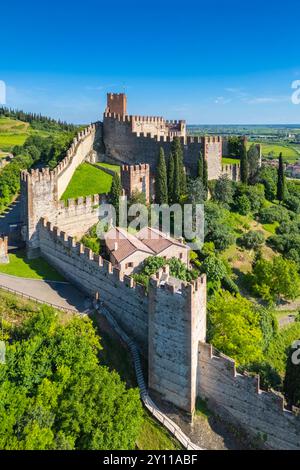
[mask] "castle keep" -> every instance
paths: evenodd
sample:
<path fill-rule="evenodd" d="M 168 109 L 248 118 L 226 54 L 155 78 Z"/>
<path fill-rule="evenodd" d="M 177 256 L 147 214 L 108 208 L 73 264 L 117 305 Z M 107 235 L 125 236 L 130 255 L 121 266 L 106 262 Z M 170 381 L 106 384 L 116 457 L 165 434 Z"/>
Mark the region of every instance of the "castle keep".
<path fill-rule="evenodd" d="M 21 172 L 21 185 L 22 232 L 29 256 L 41 255 L 67 279 L 88 295 L 94 296 L 98 294 L 108 310 L 129 336 L 136 341 L 148 364 L 148 381 L 149 389 L 159 393 L 162 397 L 188 413 L 193 414 L 197 396 L 206 399 L 214 411 L 258 441 L 263 448 L 300 449 L 300 426 L 299 409 L 286 410 L 283 397 L 273 392 L 265 392 L 260 389 L 258 378 L 238 373 L 233 360 L 219 353 L 206 343 L 206 279 L 204 275 L 189 283 L 171 277 L 167 268 L 160 269 L 151 279 L 148 292 L 131 277 L 77 241 L 88 229 L 98 222 L 101 204 L 105 202 L 105 196 L 94 195 L 65 202 L 60 200 L 77 167 L 84 161 L 106 160 L 119 162 L 125 165 L 147 163 L 136 168 L 131 180 L 125 182 L 131 170 L 124 165 L 122 178 L 126 190 L 130 192 L 135 178 L 139 178 L 135 183 L 143 185 L 150 171 L 154 171 L 160 146 L 164 147 L 167 155 L 174 136 L 180 134 L 187 171 L 193 174 L 201 149 L 207 160 L 210 179 L 218 178 L 225 171 L 222 167 L 222 137 L 208 137 L 194 138 L 187 136 L 184 122 L 169 122 L 159 118 L 146 118 L 126 115 L 126 95 L 109 95 L 103 122 L 90 126 L 75 137 L 65 157 L 54 170 L 44 169 Z M 237 178 L 238 170 L 229 165 L 226 171 Z M 0 248 L 2 259 L 8 252 L 3 239 Z M 147 134 L 137 131 L 138 126 L 147 126 Z"/>

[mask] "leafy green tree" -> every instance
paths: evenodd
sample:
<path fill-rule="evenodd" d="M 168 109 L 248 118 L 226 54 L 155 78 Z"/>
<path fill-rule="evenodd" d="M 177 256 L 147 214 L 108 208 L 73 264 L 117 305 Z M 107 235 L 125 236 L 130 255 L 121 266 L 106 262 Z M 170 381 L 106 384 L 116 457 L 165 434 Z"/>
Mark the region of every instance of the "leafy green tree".
<path fill-rule="evenodd" d="M 276 168 L 275 168 L 268 166 L 262 166 L 258 171 L 254 181 L 256 183 L 261 183 L 264 185 L 265 189 L 265 194 L 266 198 L 270 201 L 274 200 L 276 196 L 277 178 L 277 173 Z"/>
<path fill-rule="evenodd" d="M 156 202 L 159 204 L 167 204 L 168 202 L 168 192 L 167 175 L 167 171 L 165 157 L 163 148 L 160 148 L 160 150 L 157 168 L 156 174 L 156 178 L 155 182 L 156 186 L 155 192 Z"/>
<path fill-rule="evenodd" d="M 237 211 L 242 215 L 248 215 L 251 210 L 251 204 L 249 198 L 244 194 L 240 196 L 238 196 L 235 200 L 235 206 Z"/>
<path fill-rule="evenodd" d="M 119 174 L 115 171 L 112 181 L 112 183 L 109 195 L 109 201 L 112 206 L 113 206 L 116 212 L 116 225 L 118 225 L 119 221 L 119 209 L 120 203 L 119 205 L 119 200 L 122 190 L 121 182 L 120 179 Z"/>
<path fill-rule="evenodd" d="M 89 450 L 134 449 L 142 418 L 142 410 L 137 389 L 127 389 L 116 372 L 112 372 L 99 364 L 98 354 L 101 347 L 91 321 L 87 318 L 76 318 L 60 320 L 58 313 L 48 307 L 42 307 L 19 327 L 15 331 L 6 351 L 6 366 L 1 368 L 0 381 L 0 448 L 8 450 L 70 450 L 74 449 Z"/>
<path fill-rule="evenodd" d="M 290 404 L 300 408 L 300 369 L 299 364 L 292 360 L 294 356 L 298 362 L 300 355 L 297 351 L 298 345 L 296 348 L 292 347 L 289 348 L 287 360 L 286 365 L 286 369 L 284 381 L 284 390 L 285 396 L 287 400 Z M 300 340 L 299 343 L 300 346 Z"/>
<path fill-rule="evenodd" d="M 232 182 L 228 177 L 227 175 L 223 175 L 216 181 L 214 193 L 214 198 L 215 200 L 224 204 L 228 206 L 233 203 L 233 198 L 234 190 Z"/>
<path fill-rule="evenodd" d="M 285 197 L 285 180 L 284 169 L 282 153 L 280 153 L 279 158 L 279 162 L 277 178 L 277 198 L 279 201 L 283 201 Z"/>
<path fill-rule="evenodd" d="M 259 152 L 258 145 L 256 144 L 252 144 L 249 149 L 247 153 L 248 166 L 249 172 L 249 176 L 250 180 L 252 180 L 256 174 L 259 168 L 260 153 Z"/>
<path fill-rule="evenodd" d="M 240 165 L 240 170 L 241 182 L 247 185 L 249 174 L 248 156 L 247 151 L 246 140 L 244 140 L 241 146 Z"/>
<path fill-rule="evenodd" d="M 253 249 L 256 250 L 260 248 L 264 243 L 265 239 L 264 238 L 263 232 L 259 231 L 255 231 L 251 230 L 243 234 L 238 241 L 239 241 L 240 245 L 244 247 L 249 250 Z"/>
<path fill-rule="evenodd" d="M 290 260 L 285 259 L 280 256 L 275 256 L 271 262 L 264 259 L 261 259 L 257 261 L 253 269 L 253 288 L 255 292 L 265 300 L 269 302 L 280 301 L 281 299 L 288 300 L 293 300 L 300 294 L 300 279 L 296 263 Z"/>
<path fill-rule="evenodd" d="M 219 291 L 212 299 L 209 303 L 208 308 L 209 314 L 208 319 L 209 323 L 208 336 L 208 341 L 212 343 L 217 349 L 236 360 L 239 365 L 245 365 L 262 359 L 262 355 L 263 339 L 260 327 L 260 319 L 259 315 L 255 310 L 251 302 L 238 294 L 235 296 L 226 291 Z"/>
<path fill-rule="evenodd" d="M 207 275 L 208 283 L 208 287 L 209 291 L 215 291 L 221 288 L 221 282 L 227 275 L 227 270 L 225 265 L 223 261 L 220 257 L 215 254 L 207 256 L 204 260 L 201 265 L 201 271 Z"/>

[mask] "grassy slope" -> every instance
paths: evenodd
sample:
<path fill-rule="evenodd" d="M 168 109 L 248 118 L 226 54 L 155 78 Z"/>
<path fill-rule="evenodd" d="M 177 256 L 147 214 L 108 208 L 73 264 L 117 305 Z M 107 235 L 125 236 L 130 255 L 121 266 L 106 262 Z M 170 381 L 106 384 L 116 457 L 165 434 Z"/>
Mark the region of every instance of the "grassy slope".
<path fill-rule="evenodd" d="M 106 168 L 115 172 L 121 173 L 120 172 L 120 166 L 118 165 L 106 163 L 100 162 L 98 163 L 95 164 L 95 165 L 100 167 L 101 169 L 101 167 Z"/>
<path fill-rule="evenodd" d="M 0 149 L 4 152 L 10 152 L 15 145 L 23 145 L 25 141 L 30 135 L 34 134 L 38 134 L 45 137 L 49 135 L 53 135 L 53 132 L 49 132 L 32 129 L 29 123 L 1 116 L 0 119 Z"/>
<path fill-rule="evenodd" d="M 9 257 L 10 261 L 9 264 L 0 264 L 0 273 L 2 273 L 19 277 L 38 279 L 50 280 L 57 281 L 62 281 L 65 279 L 42 258 L 38 258 L 30 260 L 27 259 L 25 255 L 25 250 L 19 250 L 14 254 L 10 254 Z"/>
<path fill-rule="evenodd" d="M 274 158 L 278 158 L 279 154 L 282 153 L 285 160 L 287 160 L 291 162 L 294 161 L 298 160 L 300 157 L 300 146 L 298 150 L 295 144 L 294 146 L 286 144 L 266 143 L 262 143 L 262 153 L 264 157 L 268 157 L 270 153 L 274 153 Z M 252 145 L 254 142 L 250 141 L 249 143 L 248 141 L 248 146 Z"/>
<path fill-rule="evenodd" d="M 93 165 L 86 163 L 82 163 L 76 170 L 66 190 L 62 196 L 62 199 L 65 200 L 71 198 L 76 198 L 82 196 L 86 196 L 95 194 L 99 194 L 108 193 L 110 190 L 112 180 L 112 176 L 106 173 L 99 168 Z"/>

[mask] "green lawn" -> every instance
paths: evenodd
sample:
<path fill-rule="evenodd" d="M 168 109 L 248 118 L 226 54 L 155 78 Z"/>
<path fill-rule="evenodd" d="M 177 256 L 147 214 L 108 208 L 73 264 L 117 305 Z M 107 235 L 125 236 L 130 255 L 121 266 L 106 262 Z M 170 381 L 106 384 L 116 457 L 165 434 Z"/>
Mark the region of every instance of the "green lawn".
<path fill-rule="evenodd" d="M 240 163 L 240 159 L 231 158 L 223 157 L 222 160 L 222 164 L 236 164 Z"/>
<path fill-rule="evenodd" d="M 16 145 L 23 145 L 29 134 L 25 133 L 1 133 L 1 130 L 0 132 L 0 149 L 4 151 L 9 151 Z"/>
<path fill-rule="evenodd" d="M 115 172 L 121 173 L 120 172 L 120 166 L 118 165 L 106 163 L 99 162 L 95 164 L 95 165 L 100 167 L 101 169 L 101 167 L 106 168 Z"/>
<path fill-rule="evenodd" d="M 27 260 L 25 250 L 19 250 L 14 254 L 9 254 L 9 258 L 10 262 L 7 264 L 0 264 L 0 272 L 6 274 L 20 277 L 36 279 L 40 279 L 58 281 L 64 281 L 64 278 L 42 258 L 38 258 L 30 260 Z"/>
<path fill-rule="evenodd" d="M 86 196 L 96 194 L 100 194 L 107 193 L 110 191 L 112 180 L 112 176 L 106 173 L 102 170 L 93 165 L 86 163 L 82 163 L 76 170 L 68 186 L 61 199 L 66 200 L 70 198 L 77 198 L 82 196 Z"/>
<path fill-rule="evenodd" d="M 294 161 L 296 161 L 300 156 L 300 152 L 295 148 L 289 145 L 272 143 L 261 143 L 262 147 L 262 153 L 264 157 L 267 157 L 271 154 L 274 158 L 278 158 L 281 152 L 285 160 Z M 249 143 L 248 141 L 248 146 L 251 146 L 254 142 L 250 141 Z"/>

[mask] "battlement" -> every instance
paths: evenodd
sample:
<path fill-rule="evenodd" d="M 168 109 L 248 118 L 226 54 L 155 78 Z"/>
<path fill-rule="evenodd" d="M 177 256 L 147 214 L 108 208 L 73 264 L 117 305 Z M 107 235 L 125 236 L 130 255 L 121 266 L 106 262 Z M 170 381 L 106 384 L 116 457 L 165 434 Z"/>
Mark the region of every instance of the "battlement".
<path fill-rule="evenodd" d="M 85 140 L 89 136 L 95 133 L 96 128 L 96 124 L 92 124 L 83 130 L 77 133 L 72 142 L 63 160 L 59 162 L 57 166 L 51 171 L 48 167 L 40 169 L 24 170 L 21 173 L 21 181 L 34 184 L 34 183 L 46 181 L 51 181 L 58 177 L 71 163 L 76 153 L 76 151 L 81 142 Z"/>
<path fill-rule="evenodd" d="M 102 202 L 106 202 L 106 195 L 105 195 L 93 194 L 95 195 L 85 196 L 87 197 L 70 198 L 66 200 L 62 200 L 58 202 L 58 208 L 61 209 L 72 208 L 76 206 L 84 206 L 88 207 L 99 206 Z"/>
<path fill-rule="evenodd" d="M 122 165 L 121 167 L 121 171 L 124 172 L 132 172 L 130 173 L 139 172 L 143 172 L 151 170 L 149 164 L 146 164 L 142 163 L 144 164 L 126 165 Z"/>
<path fill-rule="evenodd" d="M 150 284 L 154 287 L 164 289 L 168 293 L 175 294 L 179 294 L 185 296 L 189 294 L 193 294 L 201 290 L 201 289 L 206 283 L 206 276 L 207 275 L 203 274 L 195 280 L 190 281 L 192 282 L 181 281 L 177 279 L 170 276 L 169 265 L 165 265 L 157 271 L 157 273 L 151 276 L 150 280 Z"/>
<path fill-rule="evenodd" d="M 126 115 L 127 113 L 127 99 L 125 94 L 123 93 L 107 93 L 107 104 L 106 111 L 119 114 L 122 115 Z"/>
<path fill-rule="evenodd" d="M 208 405 L 227 421 L 242 429 L 251 437 L 257 438 L 257 434 L 266 435 L 266 440 L 261 442 L 262 448 L 285 449 L 298 449 L 300 444 L 299 437 L 300 421 L 299 416 L 300 410 L 295 407 L 287 409 L 284 397 L 278 392 L 273 390 L 265 391 L 260 388 L 260 379 L 258 375 L 253 376 L 247 372 L 241 373 L 237 372 L 236 364 L 234 360 L 221 353 L 211 345 L 203 342 L 199 342 L 198 355 L 198 395 L 204 399 L 208 399 Z"/>
<path fill-rule="evenodd" d="M 69 236 L 66 232 L 61 230 L 46 218 L 41 218 L 41 225 L 42 229 L 46 230 L 54 241 L 59 243 L 69 250 L 71 250 L 74 254 L 84 258 L 87 263 L 93 263 L 100 271 L 104 272 L 106 277 L 111 276 L 114 281 L 118 281 L 127 287 L 136 291 L 140 296 L 145 297 L 146 295 L 146 290 L 143 285 L 135 282 L 133 278 L 124 274 L 117 268 L 113 266 L 111 262 L 94 253 L 92 250 L 86 247 L 81 243 L 77 241 L 76 237 Z"/>
<path fill-rule="evenodd" d="M 262 390 L 260 387 L 260 379 L 259 375 L 253 375 L 246 371 L 242 373 L 237 372 L 235 360 L 227 356 L 216 349 L 211 344 L 203 343 L 199 343 L 199 352 L 202 356 L 202 358 L 210 359 L 217 364 L 217 370 L 224 375 L 236 380 L 239 382 L 244 381 L 248 390 L 254 392 L 262 398 L 272 404 L 275 408 L 297 416 L 300 414 L 300 409 L 293 406 L 291 410 L 287 409 L 286 406 L 284 396 L 280 393 L 272 389 L 269 391 Z"/>

